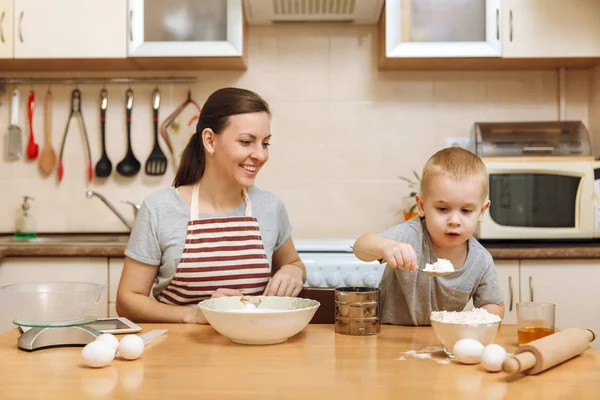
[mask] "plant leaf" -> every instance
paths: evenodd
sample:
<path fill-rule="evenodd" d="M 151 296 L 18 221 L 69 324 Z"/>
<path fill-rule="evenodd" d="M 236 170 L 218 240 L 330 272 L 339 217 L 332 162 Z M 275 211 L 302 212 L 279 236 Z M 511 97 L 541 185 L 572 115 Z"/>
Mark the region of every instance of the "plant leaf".
<path fill-rule="evenodd" d="M 408 178 L 400 176 L 399 178 L 398 176 L 399 179 L 404 181 L 408 183 L 414 184 L 414 181 Z"/>
<path fill-rule="evenodd" d="M 413 170 L 413 173 L 417 180 L 418 181 L 420 182 L 421 179 L 419 175 L 416 171 Z"/>
<path fill-rule="evenodd" d="M 410 213 L 414 212 L 414 211 L 417 206 L 417 204 L 414 204 L 414 205 L 410 207 L 409 212 Z"/>
<path fill-rule="evenodd" d="M 409 196 L 410 197 L 415 197 L 417 193 L 418 192 L 411 192 Z"/>

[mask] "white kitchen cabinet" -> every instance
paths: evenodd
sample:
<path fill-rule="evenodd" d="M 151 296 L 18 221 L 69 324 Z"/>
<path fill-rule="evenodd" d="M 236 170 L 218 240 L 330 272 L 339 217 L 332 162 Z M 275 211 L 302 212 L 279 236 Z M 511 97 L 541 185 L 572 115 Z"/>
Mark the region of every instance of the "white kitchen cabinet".
<path fill-rule="evenodd" d="M 502 45 L 501 0 L 448 0 L 435 2 L 419 0 L 387 0 L 385 8 L 385 38 L 386 58 L 433 58 L 456 57 L 498 57 L 502 55 Z"/>
<path fill-rule="evenodd" d="M 107 258 L 63 257 L 50 257 L 46 258 L 26 257 L 9 257 L 0 260 L 0 286 L 19 283 L 64 281 L 73 282 L 88 282 L 108 285 Z M 15 328 L 12 322 L 14 318 L 8 305 L 0 301 L 0 334 Z M 106 290 L 98 303 L 89 314 L 98 317 L 108 317 L 108 303 Z"/>
<path fill-rule="evenodd" d="M 495 260 L 495 264 L 498 277 L 498 281 L 504 298 L 505 310 L 503 321 L 506 324 L 516 324 L 517 319 L 516 314 L 516 303 L 519 302 L 520 291 L 519 268 L 519 260 Z"/>
<path fill-rule="evenodd" d="M 13 4 L 13 0 L 0 0 L 0 59 L 5 58 L 13 58 L 13 15 L 14 11 Z"/>
<path fill-rule="evenodd" d="M 243 37 L 244 19 L 242 5 L 242 0 L 130 0 L 128 12 L 129 21 L 128 40 L 128 53 L 130 57 L 241 57 L 243 52 Z"/>
<path fill-rule="evenodd" d="M 14 18 L 13 36 L 14 48 L 14 58 L 23 59 L 42 59 L 46 58 L 65 59 L 74 58 L 78 59 L 93 58 L 125 58 L 127 54 L 127 13 L 126 2 L 122 0 L 87 1 L 75 0 L 54 0 L 50 1 L 34 0 L 14 0 L 14 13 L 10 18 Z"/>
<path fill-rule="evenodd" d="M 126 258 L 119 257 L 117 258 L 109 258 L 108 263 L 108 276 L 109 284 L 108 307 L 108 311 L 109 317 L 117 317 L 118 315 L 116 311 L 116 297 L 125 259 Z"/>
<path fill-rule="evenodd" d="M 562 330 L 573 327 L 593 329 L 596 333 L 600 333 L 600 292 L 597 287 L 600 280 L 600 261 L 594 260 L 581 259 L 579 260 L 521 260 L 520 266 L 521 286 L 521 301 L 529 301 L 550 302 L 556 304 L 556 327 Z M 591 344 L 596 348 L 600 348 L 600 341 L 596 341 Z"/>
<path fill-rule="evenodd" d="M 503 0 L 503 57 L 510 58 L 596 57 L 600 56 L 600 0 Z"/>

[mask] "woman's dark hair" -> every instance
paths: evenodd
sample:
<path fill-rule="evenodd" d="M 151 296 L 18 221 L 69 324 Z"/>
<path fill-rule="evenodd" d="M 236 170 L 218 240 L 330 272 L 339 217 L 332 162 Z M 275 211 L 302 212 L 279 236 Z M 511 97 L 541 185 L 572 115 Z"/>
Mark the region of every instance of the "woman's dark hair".
<path fill-rule="evenodd" d="M 174 187 L 185 185 L 194 184 L 199 181 L 203 174 L 205 169 L 206 152 L 202 139 L 202 133 L 204 129 L 209 128 L 218 135 L 229 125 L 229 116 L 257 112 L 265 112 L 270 116 L 270 110 L 266 101 L 256 93 L 248 90 L 237 88 L 222 88 L 210 95 L 203 106 L 201 111 L 196 129 L 196 133 L 192 136 L 183 152 L 180 164 L 173 182 Z"/>

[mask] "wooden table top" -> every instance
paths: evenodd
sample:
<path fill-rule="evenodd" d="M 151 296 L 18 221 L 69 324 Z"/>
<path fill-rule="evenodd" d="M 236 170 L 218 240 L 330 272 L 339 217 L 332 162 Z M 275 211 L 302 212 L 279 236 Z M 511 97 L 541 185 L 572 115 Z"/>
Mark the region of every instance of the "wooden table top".
<path fill-rule="evenodd" d="M 479 365 L 462 365 L 448 360 L 443 352 L 424 353 L 419 358 L 405 352 L 439 345 L 431 327 L 404 327 L 383 325 L 380 335 L 364 337 L 335 334 L 333 325 L 309 325 L 300 333 L 284 343 L 270 346 L 248 346 L 235 344 L 213 330 L 210 326 L 192 325 L 146 324 L 143 331 L 167 327 L 168 334 L 148 345 L 142 357 L 134 362 L 116 358 L 108 367 L 93 370 L 82 365 L 79 347 L 52 348 L 29 352 L 17 349 L 18 329 L 0 336 L 0 398 L 5 399 L 81 399 L 85 398 L 138 399 L 200 398 L 207 395 L 220 400 L 228 398 L 245 399 L 258 395 L 262 399 L 306 399 L 310 398 L 359 399 L 413 398 L 432 399 L 600 399 L 600 351 L 590 348 L 580 356 L 538 375 L 531 376 L 521 375 L 510 377 L 503 373 L 488 373 Z M 502 326 L 496 341 L 512 353 L 516 347 L 516 326 Z"/>

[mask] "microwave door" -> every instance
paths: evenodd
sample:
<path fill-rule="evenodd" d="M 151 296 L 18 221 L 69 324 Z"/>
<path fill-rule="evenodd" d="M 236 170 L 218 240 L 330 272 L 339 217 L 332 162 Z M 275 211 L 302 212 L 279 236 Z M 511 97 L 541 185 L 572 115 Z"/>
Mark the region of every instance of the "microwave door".
<path fill-rule="evenodd" d="M 574 176 L 539 173 L 512 173 L 491 173 L 489 179 L 489 196 L 491 201 L 489 216 L 497 225 L 511 227 L 542 228 L 575 228 L 577 208 L 578 194 L 582 178 Z"/>

